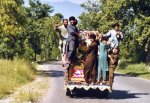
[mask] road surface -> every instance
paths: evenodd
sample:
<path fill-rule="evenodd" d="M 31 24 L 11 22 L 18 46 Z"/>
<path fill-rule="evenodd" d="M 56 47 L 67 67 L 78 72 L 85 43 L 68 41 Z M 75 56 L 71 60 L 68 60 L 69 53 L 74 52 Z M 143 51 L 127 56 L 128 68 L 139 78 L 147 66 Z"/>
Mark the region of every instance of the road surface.
<path fill-rule="evenodd" d="M 109 94 L 107 98 L 98 98 L 96 94 L 91 96 L 92 95 L 84 95 L 86 96 L 72 98 L 65 96 L 64 82 L 63 71 L 62 67 L 61 62 L 57 61 L 55 61 L 48 64 L 43 64 L 39 66 L 40 70 L 41 70 L 47 74 L 51 79 L 49 82 L 51 82 L 49 91 L 47 93 L 40 102 L 41 103 L 150 103 L 150 80 L 146 80 L 135 77 L 131 77 L 126 75 L 120 74 L 116 74 L 113 87 L 113 92 Z"/>

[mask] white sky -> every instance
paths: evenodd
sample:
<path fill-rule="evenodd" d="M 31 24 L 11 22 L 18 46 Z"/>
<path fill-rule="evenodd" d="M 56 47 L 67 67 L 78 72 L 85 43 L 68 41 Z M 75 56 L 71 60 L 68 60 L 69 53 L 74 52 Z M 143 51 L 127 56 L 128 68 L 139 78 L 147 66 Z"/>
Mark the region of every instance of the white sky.
<path fill-rule="evenodd" d="M 83 11 L 83 10 L 80 6 L 79 4 L 81 4 L 87 0 L 40 0 L 41 3 L 48 3 L 49 4 L 50 2 L 50 6 L 51 4 L 54 8 L 54 13 L 53 11 L 52 15 L 56 13 L 62 13 L 63 14 L 65 18 L 67 18 L 71 16 L 73 16 L 78 17 Z M 65 6 L 64 3 L 60 4 L 59 2 L 65 2 L 65 1 L 70 2 L 75 4 L 76 5 L 75 7 L 72 3 L 69 7 L 67 4 Z M 24 0 L 25 4 L 25 6 L 28 6 L 29 4 L 29 0 Z M 55 2 L 59 3 L 59 6 L 55 4 L 53 5 L 52 2 L 56 3 Z M 74 9 L 75 8 L 77 9 Z"/>
<path fill-rule="evenodd" d="M 61 2 L 68 1 L 74 3 L 80 4 L 86 1 L 87 0 L 39 0 L 42 2 Z M 29 0 L 24 0 L 26 4 Z"/>
<path fill-rule="evenodd" d="M 80 4 L 86 1 L 87 0 L 42 0 L 40 1 L 44 1 L 57 2 L 62 2 L 67 1 L 75 3 Z"/>

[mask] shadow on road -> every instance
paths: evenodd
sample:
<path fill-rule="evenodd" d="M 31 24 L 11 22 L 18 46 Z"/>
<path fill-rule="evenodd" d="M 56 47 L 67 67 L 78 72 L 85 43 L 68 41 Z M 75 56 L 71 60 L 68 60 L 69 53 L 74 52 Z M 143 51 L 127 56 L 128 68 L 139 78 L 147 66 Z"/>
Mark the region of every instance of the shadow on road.
<path fill-rule="evenodd" d="M 54 61 L 48 60 L 46 61 L 38 61 L 38 64 L 42 65 L 46 64 L 47 66 L 47 64 L 56 65 L 62 65 L 61 61 L 57 60 L 52 60 Z"/>
<path fill-rule="evenodd" d="M 149 93 L 129 93 L 129 91 L 115 90 L 114 89 L 112 93 L 108 93 L 108 94 L 107 96 L 107 92 L 103 92 L 96 90 L 98 91 L 91 91 L 93 90 L 87 91 L 82 91 L 84 90 L 80 91 L 79 93 L 79 91 L 73 96 L 77 99 L 127 99 L 140 98 L 141 95 L 149 95 Z"/>
<path fill-rule="evenodd" d="M 109 99 L 129 99 L 136 98 L 140 98 L 141 95 L 149 95 L 149 93 L 130 93 L 129 91 L 117 90 L 113 90 L 113 92 L 109 95 Z"/>
<path fill-rule="evenodd" d="M 55 70 L 50 70 L 48 71 L 40 71 L 44 76 L 53 77 L 63 77 L 64 76 L 64 72 L 63 71 Z"/>

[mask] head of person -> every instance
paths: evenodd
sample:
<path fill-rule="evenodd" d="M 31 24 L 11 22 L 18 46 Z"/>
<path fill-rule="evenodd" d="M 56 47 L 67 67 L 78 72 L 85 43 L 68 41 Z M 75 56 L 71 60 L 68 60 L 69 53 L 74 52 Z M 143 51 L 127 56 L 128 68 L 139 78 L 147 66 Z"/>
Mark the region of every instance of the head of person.
<path fill-rule="evenodd" d="M 108 41 L 108 37 L 102 36 L 101 38 L 101 42 L 105 41 L 106 43 Z"/>
<path fill-rule="evenodd" d="M 76 26 L 78 24 L 78 20 L 76 18 L 75 23 Z"/>
<path fill-rule="evenodd" d="M 65 27 L 68 25 L 68 19 L 63 19 L 63 23 Z"/>
<path fill-rule="evenodd" d="M 69 17 L 69 21 L 71 25 L 75 26 L 76 24 L 76 20 L 74 16 L 70 16 L 72 17 Z"/>
<path fill-rule="evenodd" d="M 118 54 L 119 52 L 120 51 L 118 47 L 116 48 L 114 48 L 113 51 L 114 54 Z"/>
<path fill-rule="evenodd" d="M 92 42 L 96 39 L 96 35 L 94 34 L 90 34 L 89 38 Z"/>
<path fill-rule="evenodd" d="M 114 25 L 113 23 L 113 28 L 117 31 L 119 31 L 119 27 L 120 27 L 119 23 L 115 23 Z"/>

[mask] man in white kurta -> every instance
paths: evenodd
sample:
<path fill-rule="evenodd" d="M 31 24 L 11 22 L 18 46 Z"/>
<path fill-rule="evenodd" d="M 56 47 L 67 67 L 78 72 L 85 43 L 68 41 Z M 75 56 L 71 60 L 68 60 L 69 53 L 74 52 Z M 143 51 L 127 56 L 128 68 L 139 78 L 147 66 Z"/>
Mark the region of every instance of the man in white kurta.
<path fill-rule="evenodd" d="M 119 47 L 120 43 L 123 38 L 123 34 L 120 30 L 119 32 L 119 24 L 117 23 L 113 25 L 114 27 L 114 29 L 109 31 L 108 33 L 103 36 L 108 37 L 109 37 L 108 43 L 109 41 L 110 44 L 112 49 L 115 48 Z"/>
<path fill-rule="evenodd" d="M 62 56 L 61 54 L 62 58 L 62 62 L 63 62 L 65 61 L 63 60 L 64 58 L 65 49 L 66 41 L 68 37 L 68 30 L 67 32 L 68 20 L 66 19 L 63 20 L 63 25 L 59 26 L 60 27 L 56 26 L 56 29 L 59 33 L 59 47 L 58 48 L 60 49 Z M 63 64 L 64 64 L 65 63 L 63 63 Z"/>

